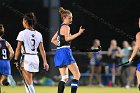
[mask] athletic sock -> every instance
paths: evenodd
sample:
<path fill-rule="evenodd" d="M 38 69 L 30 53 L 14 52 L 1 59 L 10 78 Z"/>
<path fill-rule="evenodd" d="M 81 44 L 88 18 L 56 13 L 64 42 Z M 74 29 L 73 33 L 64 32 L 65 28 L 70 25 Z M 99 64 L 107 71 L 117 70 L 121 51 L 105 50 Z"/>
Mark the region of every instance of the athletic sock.
<path fill-rule="evenodd" d="M 27 86 L 25 84 L 25 87 L 26 93 L 35 93 L 35 90 L 33 84 L 29 85 L 27 83 Z M 28 86 L 28 89 L 27 87 Z"/>
<path fill-rule="evenodd" d="M 58 85 L 58 93 L 63 93 L 64 91 L 65 86 L 65 82 L 64 81 L 60 81 Z"/>
<path fill-rule="evenodd" d="M 71 83 L 71 93 L 76 93 L 77 92 L 78 84 L 78 80 L 74 79 L 73 79 Z"/>
<path fill-rule="evenodd" d="M 31 84 L 30 86 L 29 84 L 29 88 L 31 92 L 31 93 L 35 93 L 35 90 L 33 84 Z"/>
<path fill-rule="evenodd" d="M 30 90 L 28 85 L 26 86 L 25 84 L 25 87 L 26 93 L 31 93 L 29 92 Z M 28 87 L 28 88 L 27 89 L 27 87 Z"/>

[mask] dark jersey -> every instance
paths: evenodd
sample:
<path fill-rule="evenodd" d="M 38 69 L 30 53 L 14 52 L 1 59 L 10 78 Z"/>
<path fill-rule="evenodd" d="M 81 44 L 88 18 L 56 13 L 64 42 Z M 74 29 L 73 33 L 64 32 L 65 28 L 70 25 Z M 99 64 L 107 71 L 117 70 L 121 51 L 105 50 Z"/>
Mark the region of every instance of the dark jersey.
<path fill-rule="evenodd" d="M 6 46 L 6 40 L 2 39 L 4 40 L 0 40 L 0 60 L 9 60 L 9 52 L 7 47 Z"/>
<path fill-rule="evenodd" d="M 71 42 L 70 41 L 66 41 L 65 38 L 65 36 L 60 34 L 60 30 L 59 29 L 58 34 L 57 40 L 58 44 L 57 47 L 66 46 L 70 46 Z M 61 27 L 64 25 L 65 25 L 67 24 L 62 24 Z"/>
<path fill-rule="evenodd" d="M 116 55 L 117 54 L 119 50 L 116 48 L 114 49 L 112 49 L 112 53 L 110 57 L 111 63 L 119 64 L 121 62 L 121 58 Z"/>

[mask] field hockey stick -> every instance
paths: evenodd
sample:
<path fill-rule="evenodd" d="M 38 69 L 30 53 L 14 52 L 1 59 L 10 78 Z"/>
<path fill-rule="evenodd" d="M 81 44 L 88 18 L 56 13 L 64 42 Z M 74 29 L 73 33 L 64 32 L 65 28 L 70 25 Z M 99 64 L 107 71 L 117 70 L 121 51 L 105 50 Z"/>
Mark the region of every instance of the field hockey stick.
<path fill-rule="evenodd" d="M 102 50 L 101 46 L 97 46 L 99 47 L 96 49 L 79 49 L 80 52 L 97 52 Z"/>
<path fill-rule="evenodd" d="M 24 83 L 24 84 L 28 90 L 29 93 L 31 93 L 27 84 L 22 73 L 20 69 L 21 69 L 19 65 L 21 64 L 17 61 L 19 60 L 13 60 L 16 62 L 13 64 L 17 65 L 15 64 L 18 63 L 18 65 L 17 69 L 20 74 L 21 77 Z M 20 59 L 20 61 L 21 61 L 21 60 Z"/>
<path fill-rule="evenodd" d="M 115 67 L 118 67 L 123 66 L 130 63 L 128 60 L 127 62 L 116 65 Z"/>
<path fill-rule="evenodd" d="M 22 77 L 24 83 L 29 92 L 30 93 L 31 93 L 27 84 L 25 80 L 21 71 L 20 72 L 20 68 L 18 68 L 18 72 L 19 72 L 21 77 Z"/>

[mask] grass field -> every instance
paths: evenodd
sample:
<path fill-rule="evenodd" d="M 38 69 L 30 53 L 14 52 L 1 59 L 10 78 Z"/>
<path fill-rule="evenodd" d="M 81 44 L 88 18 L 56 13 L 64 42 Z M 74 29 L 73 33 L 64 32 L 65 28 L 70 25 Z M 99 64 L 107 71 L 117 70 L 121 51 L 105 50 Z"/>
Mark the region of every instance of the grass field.
<path fill-rule="evenodd" d="M 140 93 L 137 88 L 126 89 L 124 88 L 119 88 L 105 87 L 102 88 L 98 87 L 88 87 L 80 86 L 77 93 Z M 0 93 L 25 93 L 25 91 L 24 86 L 18 86 L 14 88 L 10 87 L 3 87 L 2 86 L 1 91 Z M 57 93 L 57 87 L 51 86 L 53 87 L 49 86 L 51 87 L 45 86 L 35 86 L 36 92 L 37 93 Z M 70 87 L 66 87 L 66 88 L 64 93 L 70 93 Z"/>

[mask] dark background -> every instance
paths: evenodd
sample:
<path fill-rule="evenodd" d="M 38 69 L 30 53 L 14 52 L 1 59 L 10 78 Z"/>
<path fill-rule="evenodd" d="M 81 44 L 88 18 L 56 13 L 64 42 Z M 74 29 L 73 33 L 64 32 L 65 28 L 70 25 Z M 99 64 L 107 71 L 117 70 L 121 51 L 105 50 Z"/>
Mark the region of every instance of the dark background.
<path fill-rule="evenodd" d="M 110 42 L 111 39 L 115 39 L 117 40 L 119 45 L 122 46 L 122 42 L 123 40 L 127 40 L 131 43 L 132 39 L 115 31 L 115 29 L 110 29 L 108 25 L 103 24 L 89 15 L 88 14 L 81 11 L 78 8 L 74 7 L 73 6 L 73 2 L 74 2 L 82 7 L 87 10 L 102 18 L 116 27 L 121 29 L 124 32 L 129 35 L 135 36 L 135 34 L 139 31 L 138 26 L 138 20 L 140 13 L 140 1 L 138 0 L 76 0 L 76 3 L 75 0 L 61 0 L 62 2 L 62 6 L 69 9 L 73 12 L 74 17 L 74 21 L 72 26 L 74 27 L 73 32 L 77 29 L 78 31 L 78 27 L 81 25 L 83 25 L 83 26 L 86 30 L 82 36 L 73 41 L 73 45 L 77 47 L 89 48 L 93 39 L 97 38 L 101 40 L 101 43 L 103 50 L 107 50 L 109 46 Z"/>
<path fill-rule="evenodd" d="M 102 48 L 105 52 L 107 50 L 110 44 L 110 40 L 115 38 L 118 42 L 119 46 L 123 47 L 122 46 L 122 42 L 123 40 L 127 40 L 130 42 L 135 39 L 128 38 L 126 35 L 127 34 L 135 37 L 136 34 L 139 30 L 138 23 L 138 19 L 140 15 L 140 0 L 60 0 L 60 6 L 64 7 L 65 9 L 69 9 L 73 14 L 73 23 L 74 24 L 70 25 L 72 34 L 78 32 L 79 28 L 81 25 L 86 29 L 84 33 L 79 37 L 72 41 L 72 48 L 83 49 L 88 49 L 91 47 L 92 41 L 96 38 L 100 39 Z M 34 12 L 37 17 L 38 21 L 39 24 L 34 28 L 41 32 L 43 36 L 45 49 L 47 52 L 47 59 L 50 66 L 50 69 L 48 73 L 47 71 L 47 76 L 59 75 L 58 70 L 58 69 L 54 67 L 53 62 L 53 60 L 54 54 L 49 54 L 48 50 L 49 51 L 51 51 L 50 46 L 50 31 L 49 25 L 50 19 L 49 12 L 51 11 L 49 5 L 46 7 L 43 6 L 43 0 L 0 0 L 0 23 L 4 24 L 5 30 L 5 35 L 2 37 L 5 38 L 11 44 L 14 49 L 15 50 L 17 42 L 16 43 L 16 38 L 19 32 L 24 29 L 22 25 L 22 13 Z M 86 54 L 74 54 L 74 56 L 76 60 L 79 67 L 81 73 L 85 73 L 89 68 L 89 60 Z M 97 16 L 100 18 L 102 18 L 113 25 L 117 28 L 119 28 L 126 34 L 124 35 L 118 33 L 115 29 L 111 29 L 109 26 L 102 23 L 97 19 L 93 18 L 93 16 L 88 13 L 86 13 L 78 8 L 77 5 Z M 40 70 L 40 75 L 36 76 L 41 77 L 46 74 L 42 73 L 42 61 L 41 59 Z M 19 75 L 15 67 L 12 67 L 13 74 L 14 74 L 17 79 L 16 75 L 19 76 Z"/>
<path fill-rule="evenodd" d="M 122 30 L 126 33 L 133 36 L 139 31 L 138 26 L 138 20 L 140 13 L 140 0 L 60 0 L 60 6 L 70 10 L 73 14 L 74 18 L 73 19 L 73 23 L 71 26 L 71 32 L 72 34 L 78 32 L 79 28 L 81 25 L 86 29 L 83 35 L 76 39 L 72 41 L 72 47 L 81 48 L 85 49 L 90 48 L 93 39 L 97 38 L 101 40 L 101 43 L 103 50 L 107 50 L 109 46 L 110 42 L 111 39 L 115 39 L 117 40 L 119 45 L 121 46 L 123 40 L 127 40 L 130 42 L 133 40 L 127 37 L 127 36 L 117 32 L 113 29 L 111 29 L 106 25 L 100 22 L 96 19 L 84 12 L 75 7 L 74 4 L 80 5 L 80 6 L 89 11 L 102 18 L 116 27 L 121 29 Z M 39 26 L 35 28 L 40 31 L 42 33 L 44 40 L 45 50 L 49 51 L 48 44 L 49 46 L 50 41 L 48 40 L 49 36 L 49 9 L 51 8 L 44 8 L 43 5 L 43 1 L 41 0 L 0 0 L 0 23 L 4 24 L 5 29 L 5 33 L 4 38 L 8 41 L 10 42 L 14 49 L 15 49 L 16 45 L 16 38 L 19 32 L 20 31 L 24 29 L 22 26 L 22 16 L 18 13 L 12 10 L 12 11 L 8 8 L 7 8 L 5 4 L 8 4 L 23 13 L 34 12 L 36 15 L 39 23 L 44 26 L 43 28 Z"/>

